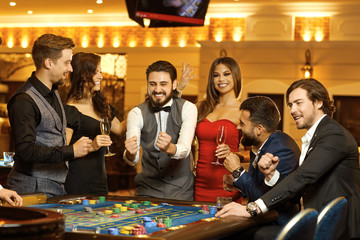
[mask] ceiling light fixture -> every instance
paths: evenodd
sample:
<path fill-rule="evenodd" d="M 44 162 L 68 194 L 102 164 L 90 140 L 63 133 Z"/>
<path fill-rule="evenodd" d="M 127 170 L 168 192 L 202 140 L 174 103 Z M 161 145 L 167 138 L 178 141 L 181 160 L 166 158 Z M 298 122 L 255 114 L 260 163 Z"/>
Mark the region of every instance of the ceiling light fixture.
<path fill-rule="evenodd" d="M 304 66 L 301 70 L 303 71 L 304 77 L 306 79 L 307 79 L 311 78 L 313 73 L 313 69 L 311 65 L 311 54 L 309 49 L 308 48 L 305 52 L 305 58 L 306 62 Z"/>
<path fill-rule="evenodd" d="M 33 14 L 33 11 L 30 10 L 26 12 L 30 15 Z"/>
<path fill-rule="evenodd" d="M 93 13 L 93 10 L 92 9 L 88 9 L 87 11 L 89 14 Z"/>
<path fill-rule="evenodd" d="M 10 2 L 9 5 L 12 6 L 16 6 L 16 2 Z"/>
<path fill-rule="evenodd" d="M 102 4 L 103 2 L 103 0 L 97 0 L 96 3 L 98 4 Z"/>

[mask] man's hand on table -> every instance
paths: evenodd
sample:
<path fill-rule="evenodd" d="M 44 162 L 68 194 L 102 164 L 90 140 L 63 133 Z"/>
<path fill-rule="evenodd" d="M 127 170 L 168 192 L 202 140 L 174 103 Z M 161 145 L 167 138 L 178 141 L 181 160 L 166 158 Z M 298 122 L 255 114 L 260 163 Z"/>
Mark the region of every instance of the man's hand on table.
<path fill-rule="evenodd" d="M 234 216 L 245 217 L 250 218 L 251 216 L 249 212 L 247 212 L 246 208 L 247 207 L 238 203 L 232 202 L 230 203 L 225 205 L 222 210 L 218 212 L 215 216 L 215 217 L 219 217 L 221 218 L 229 216 Z"/>

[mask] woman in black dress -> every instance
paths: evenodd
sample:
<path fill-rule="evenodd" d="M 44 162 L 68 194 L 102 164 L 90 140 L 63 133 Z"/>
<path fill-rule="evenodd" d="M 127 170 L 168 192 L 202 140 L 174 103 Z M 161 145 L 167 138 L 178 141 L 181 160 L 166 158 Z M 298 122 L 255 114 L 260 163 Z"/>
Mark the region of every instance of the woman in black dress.
<path fill-rule="evenodd" d="M 68 194 L 86 194 L 107 195 L 108 191 L 107 178 L 105 162 L 105 150 L 106 146 L 110 146 L 112 143 L 110 136 L 101 134 L 100 127 L 100 120 L 108 117 L 111 121 L 111 132 L 119 135 L 124 134 L 126 129 L 126 122 L 121 122 L 116 118 L 113 107 L 109 104 L 100 87 L 102 78 L 100 62 L 101 62 L 101 57 L 95 54 L 79 52 L 74 55 L 71 63 L 73 71 L 70 75 L 71 86 L 67 96 L 67 103 L 65 107 L 66 114 L 68 121 L 68 127 L 66 131 L 67 139 L 69 144 L 74 144 L 81 136 L 86 136 L 93 140 L 91 152 L 85 157 L 75 159 L 69 163 L 69 170 L 65 184 L 65 188 Z"/>

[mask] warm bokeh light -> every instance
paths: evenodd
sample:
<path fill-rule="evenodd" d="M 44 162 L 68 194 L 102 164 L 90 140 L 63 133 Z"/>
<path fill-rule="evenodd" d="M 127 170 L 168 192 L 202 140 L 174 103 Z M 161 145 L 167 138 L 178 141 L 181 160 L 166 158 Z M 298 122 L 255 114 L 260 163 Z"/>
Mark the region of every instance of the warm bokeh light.
<path fill-rule="evenodd" d="M 311 41 L 312 36 L 312 32 L 308 29 L 306 29 L 303 34 L 302 37 L 305 42 L 307 42 Z"/>
<path fill-rule="evenodd" d="M 324 37 L 324 32 L 322 28 L 318 27 L 315 32 L 314 39 L 315 37 L 315 41 L 319 42 L 323 41 Z"/>
<path fill-rule="evenodd" d="M 179 40 L 179 46 L 181 47 L 185 47 L 186 45 L 186 40 L 183 38 Z"/>
<path fill-rule="evenodd" d="M 87 11 L 89 14 L 93 13 L 93 10 L 92 9 L 88 9 Z"/>
<path fill-rule="evenodd" d="M 26 58 L 30 58 L 31 56 L 31 54 L 30 53 L 26 53 L 25 56 Z"/>
<path fill-rule="evenodd" d="M 11 35 L 10 35 L 7 40 L 7 47 L 10 48 L 14 47 L 14 37 Z"/>
<path fill-rule="evenodd" d="M 136 40 L 132 39 L 131 41 L 130 39 L 129 46 L 130 47 L 136 47 L 137 44 Z"/>
<path fill-rule="evenodd" d="M 168 47 L 170 45 L 170 41 L 169 37 L 164 37 L 161 42 L 162 47 Z"/>
<path fill-rule="evenodd" d="M 310 78 L 310 74 L 311 75 L 309 71 L 307 69 L 304 73 L 304 78 L 306 79 Z"/>
<path fill-rule="evenodd" d="M 153 42 L 152 38 L 148 37 L 145 41 L 145 45 L 146 47 L 150 47 L 153 46 Z"/>
<path fill-rule="evenodd" d="M 219 28 L 217 30 L 216 28 L 215 35 L 215 41 L 217 42 L 221 42 L 223 39 L 223 30 Z"/>
<path fill-rule="evenodd" d="M 12 6 L 16 6 L 16 2 L 10 2 L 9 5 Z"/>
<path fill-rule="evenodd" d="M 234 27 L 233 35 L 233 39 L 236 43 L 237 42 L 241 41 L 243 34 L 242 28 L 240 27 Z"/>
<path fill-rule="evenodd" d="M 33 11 L 30 10 L 26 12 L 30 15 L 33 14 Z"/>
<path fill-rule="evenodd" d="M 115 36 L 113 39 L 112 46 L 116 48 L 120 47 L 120 40 L 119 36 Z"/>
<path fill-rule="evenodd" d="M 86 34 L 84 35 L 83 36 L 81 40 L 81 45 L 83 48 L 87 48 L 89 45 L 89 39 L 87 35 Z"/>
<path fill-rule="evenodd" d="M 103 0 L 97 0 L 96 3 L 98 4 L 102 4 L 103 2 Z"/>
<path fill-rule="evenodd" d="M 24 35 L 21 40 L 21 47 L 23 48 L 27 48 L 29 44 L 28 36 L 26 35 Z"/>
<path fill-rule="evenodd" d="M 99 48 L 103 48 L 105 44 L 104 36 L 105 35 L 101 33 L 99 36 L 98 40 L 97 45 Z"/>
<path fill-rule="evenodd" d="M 24 23 L 14 26 L 1 28 L 1 32 L 4 42 L 4 47 L 6 47 L 8 36 L 12 35 L 14 38 L 12 47 L 21 47 L 22 35 L 28 35 L 28 47 L 32 45 L 34 40 L 38 36 L 44 33 L 45 29 L 49 29 L 53 34 L 64 35 L 73 38 L 78 46 L 87 48 L 94 47 L 126 47 L 130 46 L 135 47 L 176 47 L 200 47 L 198 41 L 214 41 L 216 36 L 216 41 L 240 41 L 244 39 L 245 29 L 245 18 L 236 18 L 220 19 L 222 18 L 211 19 L 210 25 L 201 27 L 186 27 L 180 28 L 176 27 L 162 28 L 143 28 L 139 26 L 120 26 L 115 23 L 111 26 L 102 24 L 102 22 L 96 22 L 97 25 L 92 25 L 94 22 L 63 22 L 61 25 L 50 21 L 44 18 L 42 23 Z M 218 29 L 223 29 L 219 33 Z M 102 33 L 103 37 L 99 37 Z M 41 20 L 44 17 L 40 16 Z"/>
<path fill-rule="evenodd" d="M 319 42 L 329 40 L 330 22 L 330 17 L 296 17 L 295 20 L 295 24 L 294 39 L 297 40 L 302 40 L 307 42 L 311 41 L 315 41 L 314 40 Z"/>
<path fill-rule="evenodd" d="M 151 20 L 146 18 L 144 18 L 143 21 L 145 27 L 149 27 L 149 26 L 151 22 Z"/>

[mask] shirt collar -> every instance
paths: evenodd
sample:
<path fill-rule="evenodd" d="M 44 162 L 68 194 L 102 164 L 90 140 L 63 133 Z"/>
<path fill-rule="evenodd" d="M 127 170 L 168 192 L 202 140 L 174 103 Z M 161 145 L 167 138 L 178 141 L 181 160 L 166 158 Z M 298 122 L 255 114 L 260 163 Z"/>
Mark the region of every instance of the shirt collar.
<path fill-rule="evenodd" d="M 311 127 L 301 139 L 303 143 L 306 142 L 310 142 L 313 137 L 314 134 L 316 129 L 320 122 L 327 114 L 324 114 L 323 116 L 319 118 L 315 124 Z"/>
<path fill-rule="evenodd" d="M 254 156 L 258 156 L 260 153 L 262 148 L 265 144 L 269 138 L 267 138 L 258 150 L 259 151 L 255 152 L 252 150 L 252 152 L 256 155 Z"/>
<path fill-rule="evenodd" d="M 169 102 L 168 102 L 162 107 L 170 106 L 171 108 L 173 101 L 172 97 Z"/>
<path fill-rule="evenodd" d="M 39 91 L 42 96 L 46 96 L 51 92 L 52 92 L 57 89 L 58 86 L 54 84 L 51 90 L 46 86 L 35 76 L 35 72 L 33 72 L 32 75 L 29 80 L 36 90 Z"/>

